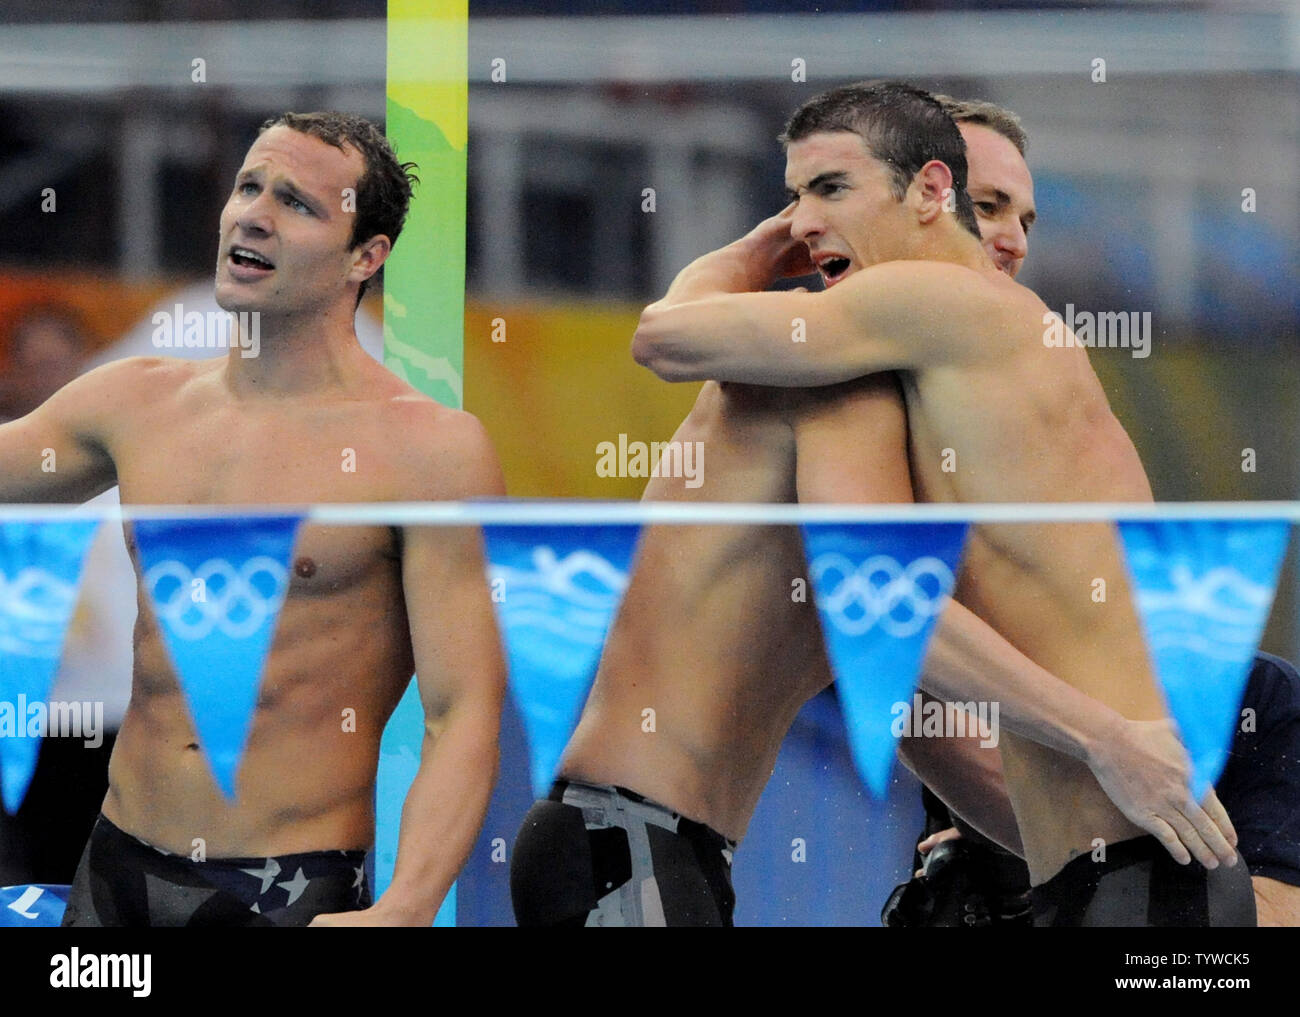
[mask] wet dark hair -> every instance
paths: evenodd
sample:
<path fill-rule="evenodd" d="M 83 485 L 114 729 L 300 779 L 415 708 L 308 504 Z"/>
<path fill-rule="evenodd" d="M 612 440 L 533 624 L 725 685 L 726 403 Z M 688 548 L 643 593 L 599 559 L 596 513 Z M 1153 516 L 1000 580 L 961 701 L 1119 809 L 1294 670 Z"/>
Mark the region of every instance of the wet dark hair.
<path fill-rule="evenodd" d="M 390 143 L 375 124 L 357 115 L 337 112 L 285 113 L 264 121 L 258 134 L 280 125 L 318 139 L 345 151 L 345 145 L 351 145 L 363 155 L 365 168 L 356 186 L 356 214 L 349 247 L 354 248 L 377 235 L 385 235 L 394 247 L 406 219 L 412 194 L 412 184 L 419 182 L 414 162 L 399 162 Z M 368 280 L 359 287 L 358 303 L 368 284 Z"/>
<path fill-rule="evenodd" d="M 987 127 L 1002 135 L 1014 145 L 1022 157 L 1026 154 L 1027 136 L 1017 114 L 993 103 L 982 100 L 958 100 L 946 95 L 935 94 L 936 98 L 957 123 L 970 123 Z"/>
<path fill-rule="evenodd" d="M 980 236 L 967 186 L 967 165 L 964 141 L 954 121 L 935 97 L 925 90 L 896 81 L 872 81 L 843 86 L 814 97 L 794 112 L 778 140 L 785 146 L 821 132 L 850 132 L 861 136 L 870 154 L 889 168 L 893 196 L 901 201 L 917 172 L 932 159 L 945 163 L 952 174 L 957 221 L 976 238 Z"/>

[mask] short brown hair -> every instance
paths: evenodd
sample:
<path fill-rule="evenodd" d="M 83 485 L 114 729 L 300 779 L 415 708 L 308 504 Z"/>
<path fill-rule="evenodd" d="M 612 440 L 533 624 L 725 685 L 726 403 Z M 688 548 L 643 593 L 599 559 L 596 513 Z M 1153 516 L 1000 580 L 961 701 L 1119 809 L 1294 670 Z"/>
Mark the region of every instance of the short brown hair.
<path fill-rule="evenodd" d="M 943 162 L 951 171 L 958 223 L 978 239 L 980 234 L 967 188 L 966 146 L 954 121 L 928 91 L 898 81 L 873 81 L 840 87 L 812 98 L 793 113 L 779 139 L 784 146 L 820 132 L 848 132 L 858 134 L 873 157 L 888 166 L 894 196 L 901 201 L 917 172 L 932 159 Z"/>
<path fill-rule="evenodd" d="M 956 123 L 971 123 L 988 127 L 1003 136 L 1015 146 L 1023 157 L 1027 147 L 1027 136 L 1017 114 L 993 103 L 982 100 L 958 100 L 946 95 L 935 94 L 936 98 Z"/>
<path fill-rule="evenodd" d="M 412 183 L 419 183 L 415 162 L 399 162 L 390 143 L 374 123 L 357 115 L 337 112 L 287 113 L 265 120 L 258 133 L 282 125 L 325 142 L 343 151 L 347 143 L 363 155 L 365 168 L 356 186 L 356 216 L 348 248 L 354 248 L 377 235 L 385 235 L 394 247 L 404 224 L 413 192 Z M 361 285 L 358 300 L 365 291 L 368 280 Z"/>

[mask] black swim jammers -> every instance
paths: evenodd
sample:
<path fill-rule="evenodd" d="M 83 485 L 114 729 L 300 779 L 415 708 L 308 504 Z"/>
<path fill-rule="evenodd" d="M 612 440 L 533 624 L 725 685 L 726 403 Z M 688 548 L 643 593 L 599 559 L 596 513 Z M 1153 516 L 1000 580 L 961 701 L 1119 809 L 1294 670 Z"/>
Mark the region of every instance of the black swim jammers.
<path fill-rule="evenodd" d="M 1255 899 L 1248 865 L 1240 859 L 1236 865 L 1207 869 L 1194 860 L 1187 865 L 1179 865 L 1156 838 L 1148 835 L 1105 846 L 1105 859 L 1094 861 L 1091 854 L 1080 855 L 1065 865 L 1055 876 L 1032 890 L 1035 927 L 1086 927 L 1109 926 L 1132 927 L 1252 927 L 1256 925 Z"/>
<path fill-rule="evenodd" d="M 364 874 L 365 851 L 320 851 L 272 857 L 212 859 L 201 861 L 163 851 L 119 829 L 101 814 L 98 818 L 77 870 L 62 923 L 66 927 L 131 927 L 306 926 L 316 915 L 365 909 L 371 902 Z"/>
<path fill-rule="evenodd" d="M 627 789 L 556 781 L 548 798 L 537 801 L 526 816 L 515 841 L 511 871 L 511 891 L 516 920 L 521 927 L 648 926 L 731 927 L 735 899 L 730 872 L 735 843 L 705 825 L 690 820 Z"/>

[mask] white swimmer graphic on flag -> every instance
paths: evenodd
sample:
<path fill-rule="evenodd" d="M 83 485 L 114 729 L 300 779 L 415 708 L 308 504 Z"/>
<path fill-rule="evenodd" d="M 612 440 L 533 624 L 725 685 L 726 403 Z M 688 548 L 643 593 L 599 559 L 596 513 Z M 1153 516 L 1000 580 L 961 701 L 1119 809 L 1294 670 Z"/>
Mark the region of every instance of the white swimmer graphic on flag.
<path fill-rule="evenodd" d="M 802 527 L 810 575 L 827 649 L 848 731 L 851 753 L 860 776 L 876 796 L 884 799 L 897 746 L 893 728 L 895 703 L 910 701 L 933 627 L 952 591 L 966 532 L 966 523 L 916 524 L 806 524 Z"/>
<path fill-rule="evenodd" d="M 29 927 L 59 927 L 65 910 L 70 889 L 69 885 L 33 884 L 0 887 L 0 928 Z"/>
<path fill-rule="evenodd" d="M 510 683 L 521 714 L 530 749 L 532 785 L 539 796 L 546 794 L 563 750 L 577 722 L 593 678 L 607 631 L 624 594 L 639 527 L 628 525 L 601 526 L 484 526 L 490 581 L 507 653 Z"/>
<path fill-rule="evenodd" d="M 45 704 L 60 660 L 65 634 L 76 606 L 83 560 L 98 524 L 94 519 L 56 522 L 0 522 L 0 798 L 6 811 L 16 813 L 33 778 L 43 732 L 27 738 L 29 721 L 26 709 L 19 715 L 19 704 Z"/>
<path fill-rule="evenodd" d="M 1209 520 L 1197 521 L 1120 521 L 1118 525 L 1133 583 L 1133 595 L 1152 664 L 1192 762 L 1192 790 L 1198 802 L 1218 778 L 1226 762 L 1251 665 L 1268 618 L 1289 536 L 1289 523 L 1282 521 Z"/>
<path fill-rule="evenodd" d="M 143 581 L 198 734 L 201 747 L 225 796 L 234 797 L 236 772 L 251 725 L 263 667 L 288 586 L 288 564 L 300 519 L 296 516 L 187 520 L 139 520 L 133 527 Z"/>

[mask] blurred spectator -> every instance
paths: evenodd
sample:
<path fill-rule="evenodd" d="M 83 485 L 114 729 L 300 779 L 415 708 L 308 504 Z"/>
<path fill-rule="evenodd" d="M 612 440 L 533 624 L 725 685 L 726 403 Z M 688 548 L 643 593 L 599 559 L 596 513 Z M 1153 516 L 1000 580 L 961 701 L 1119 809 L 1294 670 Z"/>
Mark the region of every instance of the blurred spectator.
<path fill-rule="evenodd" d="M 69 306 L 55 303 L 39 303 L 25 309 L 11 327 L 5 366 L 0 372 L 0 423 L 20 417 L 37 407 L 62 386 L 77 376 L 88 351 L 87 330 L 79 314 Z"/>

